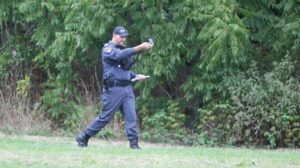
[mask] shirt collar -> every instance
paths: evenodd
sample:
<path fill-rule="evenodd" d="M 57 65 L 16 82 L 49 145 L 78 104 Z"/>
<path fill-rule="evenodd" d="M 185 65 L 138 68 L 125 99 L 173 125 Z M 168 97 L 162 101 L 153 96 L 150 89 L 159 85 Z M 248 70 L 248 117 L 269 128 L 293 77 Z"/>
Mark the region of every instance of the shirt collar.
<path fill-rule="evenodd" d="M 110 40 L 109 43 L 111 45 L 114 47 L 119 48 L 123 48 L 121 49 L 125 48 L 125 46 L 119 45 L 118 45 L 114 43 Z"/>

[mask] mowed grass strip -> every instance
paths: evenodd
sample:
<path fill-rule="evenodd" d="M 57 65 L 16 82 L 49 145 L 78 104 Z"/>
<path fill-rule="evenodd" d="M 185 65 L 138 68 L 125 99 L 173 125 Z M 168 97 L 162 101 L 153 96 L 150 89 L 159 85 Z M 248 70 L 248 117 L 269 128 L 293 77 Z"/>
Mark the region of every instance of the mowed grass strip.
<path fill-rule="evenodd" d="M 286 149 L 268 150 L 256 149 L 234 148 L 228 148 L 190 147 L 174 146 L 158 144 L 141 143 L 143 150 L 129 150 L 127 141 L 107 141 L 92 139 L 88 148 L 78 148 L 73 138 L 49 137 L 25 136 L 16 136 L 2 135 L 0 138 L 0 167 L 11 168 L 42 168 L 83 168 L 87 167 L 96 168 L 103 167 L 146 168 L 154 168 L 158 167 L 165 168 L 177 168 L 222 167 L 268 167 L 272 168 L 277 167 L 300 167 L 300 150 Z"/>

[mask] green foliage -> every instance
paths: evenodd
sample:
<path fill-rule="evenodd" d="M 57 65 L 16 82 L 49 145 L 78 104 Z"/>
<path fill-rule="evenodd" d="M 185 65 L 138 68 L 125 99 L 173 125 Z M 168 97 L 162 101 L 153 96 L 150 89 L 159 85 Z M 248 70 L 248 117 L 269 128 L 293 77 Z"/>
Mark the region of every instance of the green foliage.
<path fill-rule="evenodd" d="M 13 65 L 12 61 L 11 56 L 8 52 L 4 51 L 5 52 L 1 52 L 0 63 L 0 76 L 2 79 L 6 77 L 7 75 L 8 77 L 9 72 L 9 70 L 8 72 L 10 66 L 11 66 L 12 63 Z"/>
<path fill-rule="evenodd" d="M 161 132 L 181 129 L 183 126 L 185 120 L 185 116 L 183 115 L 179 109 L 179 105 L 175 102 L 165 99 L 153 99 L 149 98 L 147 101 L 152 103 L 146 104 L 149 106 L 140 106 L 142 107 L 137 109 L 142 117 L 143 115 L 142 122 L 145 126 L 145 129 L 149 130 L 154 129 L 152 130 L 157 130 Z M 145 104 L 142 99 L 141 101 L 137 101 L 138 103 Z M 151 109 L 155 109 L 155 111 L 153 110 Z"/>
<path fill-rule="evenodd" d="M 297 57 L 299 54 L 299 48 L 297 44 L 299 43 L 299 35 L 295 32 L 299 29 L 299 25 L 297 28 L 299 12 L 300 3 L 296 1 L 292 0 L 286 0 L 284 1 L 257 1 L 253 2 L 249 1 L 239 1 L 241 8 L 239 13 L 245 24 L 249 29 L 251 31 L 250 38 L 254 47 L 255 54 L 254 56 L 258 61 L 258 65 L 266 70 L 273 65 L 269 65 L 274 61 L 279 61 L 285 56 L 283 55 L 289 54 L 293 57 Z"/>
<path fill-rule="evenodd" d="M 73 99 L 77 97 L 72 95 L 71 91 L 66 88 L 66 89 L 62 90 L 61 87 L 57 87 L 56 89 L 52 89 L 46 92 L 42 97 L 42 105 L 41 110 L 45 111 L 49 117 L 53 122 L 55 128 L 59 128 L 64 127 L 62 128 L 72 129 L 76 128 L 78 123 L 82 117 L 83 113 L 77 106 L 74 101 Z"/>
<path fill-rule="evenodd" d="M 200 115 L 196 118 L 198 118 L 199 124 L 197 128 L 198 129 L 202 132 L 201 136 L 202 138 L 202 143 L 207 144 L 221 144 L 225 142 L 227 142 L 231 143 L 231 139 L 233 128 L 232 130 L 234 119 L 234 114 L 231 113 L 232 107 L 228 104 L 221 104 L 215 103 L 210 105 L 210 107 L 206 107 L 198 109 L 198 114 Z"/>
<path fill-rule="evenodd" d="M 276 147 L 299 146 L 299 111 L 300 89 L 299 81 L 291 76 L 294 67 L 288 56 L 280 64 L 276 65 L 274 71 L 261 75 L 254 63 L 247 73 L 241 73 L 235 76 L 229 77 L 224 80 L 222 85 L 223 89 L 220 91 L 228 100 L 226 105 L 220 105 L 218 102 L 207 110 L 200 109 L 201 115 L 200 120 L 201 124 L 199 126 L 200 130 L 204 130 L 208 133 L 212 133 L 211 138 L 216 138 L 217 141 L 230 141 L 234 144 L 254 144 L 259 146 L 263 145 L 267 145 L 272 148 Z"/>
<path fill-rule="evenodd" d="M 201 30 L 198 36 L 199 41 L 202 46 L 201 46 L 203 54 L 202 55 L 203 59 L 199 67 L 205 66 L 204 70 L 211 72 L 221 65 L 222 68 L 229 68 L 240 65 L 245 64 L 248 57 L 247 49 L 250 45 L 248 36 L 248 31 L 242 21 L 237 15 L 237 6 L 238 4 L 234 1 L 216 1 L 209 3 L 205 3 L 204 7 L 200 8 L 199 10 L 198 16 L 192 12 L 195 16 L 191 19 L 198 19 L 202 22 L 204 22 L 204 25 Z"/>
<path fill-rule="evenodd" d="M 62 0 L 25 0 L 2 0 L 0 4 L 0 79 L 7 80 L 14 76 L 19 83 L 19 91 L 25 92 L 27 79 L 23 81 L 25 76 L 29 76 L 34 67 L 39 67 L 46 77 L 38 85 L 42 87 L 41 109 L 57 127 L 74 128 L 81 116 L 87 114 L 77 107 L 82 104 L 82 92 L 90 93 L 100 89 L 102 71 L 100 54 L 102 46 L 111 38 L 111 31 L 115 25 L 124 25 L 129 31 L 128 46 L 133 46 L 152 37 L 156 43 L 153 49 L 136 57 L 137 62 L 134 72 L 150 75 L 151 79 L 134 85 L 137 91 L 137 110 L 140 114 L 141 128 L 151 134 L 162 135 L 166 132 L 170 133 L 176 141 L 198 144 L 229 143 L 267 144 L 273 147 L 278 146 L 298 145 L 298 141 L 288 137 L 298 134 L 285 127 L 280 139 L 278 131 L 280 124 L 293 124 L 299 120 L 283 119 L 280 111 L 294 111 L 296 100 L 284 94 L 297 89 L 297 82 L 300 75 L 299 56 L 300 52 L 299 17 L 299 2 L 292 0 L 277 1 L 257 0 L 253 1 L 229 0 L 202 1 L 194 0 L 173 1 L 169 0 L 153 1 L 135 0 L 114 1 L 94 0 Z M 262 132 L 253 133 L 253 125 L 262 119 L 261 115 L 275 112 L 277 120 L 270 119 L 267 126 L 263 125 Z M 286 55 L 290 55 L 294 68 L 286 71 L 276 68 L 275 62 L 280 62 Z M 257 62 L 256 69 L 243 73 L 248 70 L 252 61 Z M 234 96 L 244 100 L 243 108 L 235 100 Z M 241 126 L 246 116 L 251 119 L 250 124 Z M 191 131 L 194 135 L 187 140 L 187 136 Z M 278 102 L 281 95 L 286 101 Z M 289 93 L 297 98 L 296 93 Z M 237 113 L 244 114 L 237 118 Z M 250 96 L 258 97 L 252 100 Z M 244 102 L 250 103 L 254 106 L 250 106 Z M 0 83 L 0 88 L 5 84 Z"/>
<path fill-rule="evenodd" d="M 17 93 L 23 96 L 28 96 L 28 93 L 30 85 L 30 81 L 29 76 L 25 76 L 25 79 L 21 80 L 17 82 L 17 86 L 16 90 L 17 88 Z"/>
<path fill-rule="evenodd" d="M 233 127 L 238 127 L 238 136 L 244 137 L 246 141 L 253 141 L 258 144 L 264 144 L 267 142 L 271 147 L 284 146 L 298 146 L 299 144 L 299 112 L 300 89 L 299 85 L 299 81 L 294 79 L 291 75 L 293 66 L 289 60 L 284 60 L 278 65 L 277 65 L 273 72 L 268 73 L 261 77 L 257 76 L 252 77 L 260 80 L 255 82 L 250 79 L 240 87 L 246 90 L 251 88 L 251 90 L 246 94 L 242 92 L 236 92 L 232 91 L 234 96 L 233 99 L 240 97 L 241 100 L 236 100 L 242 102 L 243 106 L 237 106 L 238 102 L 234 102 L 237 120 Z M 256 140 L 252 140 L 251 135 L 257 138 Z M 230 88 L 231 90 L 235 88 Z"/>

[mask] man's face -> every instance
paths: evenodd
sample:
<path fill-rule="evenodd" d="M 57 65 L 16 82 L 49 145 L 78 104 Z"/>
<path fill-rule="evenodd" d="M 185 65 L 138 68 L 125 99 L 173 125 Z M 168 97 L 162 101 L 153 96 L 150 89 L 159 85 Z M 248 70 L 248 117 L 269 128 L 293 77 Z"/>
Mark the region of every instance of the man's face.
<path fill-rule="evenodd" d="M 118 45 L 124 45 L 124 44 L 126 40 L 126 36 L 123 36 L 116 34 L 113 35 L 114 40 L 117 44 Z"/>

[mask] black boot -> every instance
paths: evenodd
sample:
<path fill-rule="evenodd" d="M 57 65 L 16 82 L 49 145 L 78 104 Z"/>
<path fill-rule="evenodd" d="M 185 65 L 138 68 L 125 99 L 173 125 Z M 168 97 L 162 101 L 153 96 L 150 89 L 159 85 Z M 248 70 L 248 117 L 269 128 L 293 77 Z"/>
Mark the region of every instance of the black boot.
<path fill-rule="evenodd" d="M 138 144 L 138 139 L 136 138 L 131 140 L 130 141 L 130 148 L 133 149 L 141 149 Z"/>
<path fill-rule="evenodd" d="M 76 142 L 77 142 L 79 147 L 87 147 L 88 145 L 88 141 L 90 137 L 90 136 L 84 133 L 79 133 L 81 134 L 78 134 L 76 138 Z"/>

